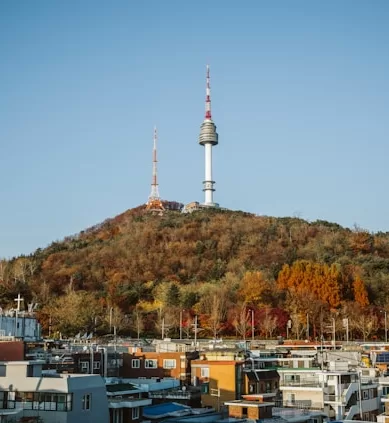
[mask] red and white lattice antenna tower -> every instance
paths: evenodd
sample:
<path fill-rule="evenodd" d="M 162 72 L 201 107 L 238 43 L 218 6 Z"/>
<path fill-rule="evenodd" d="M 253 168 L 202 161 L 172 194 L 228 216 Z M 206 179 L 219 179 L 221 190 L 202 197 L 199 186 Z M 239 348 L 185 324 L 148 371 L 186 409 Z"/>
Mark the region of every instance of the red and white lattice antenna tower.
<path fill-rule="evenodd" d="M 205 111 L 205 119 L 208 120 L 212 120 L 211 111 L 211 99 L 210 80 L 210 72 L 209 65 L 207 65 L 206 70 L 207 68 L 206 77 L 206 92 Z"/>
<path fill-rule="evenodd" d="M 153 148 L 152 161 L 152 178 L 151 191 L 146 207 L 148 210 L 155 211 L 163 211 L 164 209 L 159 193 L 157 177 L 157 130 L 154 126 Z"/>

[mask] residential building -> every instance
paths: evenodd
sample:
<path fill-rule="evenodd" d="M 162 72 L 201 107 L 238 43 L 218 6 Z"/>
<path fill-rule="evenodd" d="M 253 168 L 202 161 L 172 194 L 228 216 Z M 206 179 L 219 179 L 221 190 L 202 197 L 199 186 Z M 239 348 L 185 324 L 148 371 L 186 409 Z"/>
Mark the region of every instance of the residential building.
<path fill-rule="evenodd" d="M 13 414 L 12 417 L 27 418 L 31 421 L 43 421 L 47 423 L 83 423 L 108 422 L 109 417 L 107 396 L 104 379 L 97 375 L 78 375 L 47 373 L 42 372 L 42 361 L 19 361 L 15 362 L 0 362 L 0 414 Z"/>
<path fill-rule="evenodd" d="M 143 408 L 152 404 L 152 400 L 143 397 L 143 390 L 125 380 L 118 380 L 113 383 L 108 381 L 106 386 L 109 406 L 109 423 L 123 423 L 138 422 L 142 421 L 143 413 Z"/>
<path fill-rule="evenodd" d="M 279 387 L 279 376 L 277 369 L 280 358 L 284 355 L 278 354 L 274 351 L 263 351 L 257 350 L 255 351 L 248 352 L 248 356 L 245 360 L 243 369 L 246 376 L 245 385 L 245 392 L 252 394 L 271 394 L 275 397 Z"/>
<path fill-rule="evenodd" d="M 191 365 L 192 369 L 192 385 L 201 387 L 201 392 L 202 406 L 214 407 L 218 411 L 226 401 L 241 399 L 241 395 L 245 393 L 245 381 L 244 368 L 245 358 L 243 353 L 236 350 L 213 350 L 200 353 L 200 358 L 192 361 Z"/>
<path fill-rule="evenodd" d="M 120 372 L 120 376 L 133 378 L 141 377 L 152 378 L 150 377 L 161 378 L 170 377 L 179 380 L 184 384 L 189 385 L 191 381 L 191 361 L 199 356 L 197 351 L 146 351 L 142 348 L 132 348 L 133 353 L 123 354 L 123 367 Z"/>
<path fill-rule="evenodd" d="M 346 362 L 338 362 L 330 364 L 328 370 L 322 370 L 318 368 L 283 368 L 278 370 L 280 377 L 280 389 L 282 393 L 283 405 L 298 408 L 304 408 L 320 410 L 333 419 L 342 420 L 349 420 L 356 419 L 370 421 L 375 421 L 375 417 L 379 412 L 378 383 L 372 378 L 362 376 L 362 370 L 349 370 Z"/>
<path fill-rule="evenodd" d="M 45 364 L 44 369 L 54 369 L 60 373 L 98 374 L 104 377 L 118 377 L 123 363 L 123 357 L 122 353 L 117 352 L 109 348 L 96 345 L 92 346 L 85 346 L 80 350 L 68 350 L 56 351 L 52 352 L 49 359 L 49 363 Z"/>

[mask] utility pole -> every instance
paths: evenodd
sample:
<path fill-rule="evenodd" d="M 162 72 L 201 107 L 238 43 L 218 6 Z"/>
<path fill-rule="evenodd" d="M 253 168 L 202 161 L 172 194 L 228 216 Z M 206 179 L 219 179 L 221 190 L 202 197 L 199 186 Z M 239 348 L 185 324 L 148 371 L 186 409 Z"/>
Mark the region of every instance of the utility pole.
<path fill-rule="evenodd" d="M 332 326 L 333 331 L 332 340 L 333 347 L 335 350 L 336 345 L 336 341 L 335 337 L 336 333 L 335 328 L 335 318 L 332 318 L 333 328 Z"/>
<path fill-rule="evenodd" d="M 109 318 L 109 332 L 111 335 L 112 329 L 112 321 L 113 307 L 110 307 Z"/>
<path fill-rule="evenodd" d="M 388 341 L 388 337 L 387 324 L 387 312 L 385 309 L 384 313 L 384 317 L 385 329 L 385 343 L 389 342 Z"/>
<path fill-rule="evenodd" d="M 308 342 L 309 340 L 309 315 L 307 312 L 306 317 L 306 326 L 307 324 L 306 335 Z"/>
<path fill-rule="evenodd" d="M 180 338 L 178 339 L 182 340 L 182 317 L 183 319 L 182 314 L 182 309 L 180 312 L 180 321 L 179 326 L 180 336 L 179 334 Z"/>
<path fill-rule="evenodd" d="M 346 344 L 348 344 L 349 340 L 349 322 L 348 318 L 344 318 L 343 321 L 343 327 L 345 328 L 346 332 Z"/>
<path fill-rule="evenodd" d="M 195 319 L 194 328 L 195 332 L 194 339 L 194 347 L 196 352 L 197 350 L 197 315 L 195 315 Z"/>
<path fill-rule="evenodd" d="M 252 341 L 254 341 L 255 334 L 254 319 L 254 310 L 251 310 L 251 319 L 252 335 Z"/>

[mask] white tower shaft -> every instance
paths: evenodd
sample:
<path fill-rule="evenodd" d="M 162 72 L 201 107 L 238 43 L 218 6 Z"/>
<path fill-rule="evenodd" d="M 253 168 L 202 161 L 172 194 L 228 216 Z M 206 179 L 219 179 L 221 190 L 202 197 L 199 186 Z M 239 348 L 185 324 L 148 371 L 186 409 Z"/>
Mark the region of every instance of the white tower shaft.
<path fill-rule="evenodd" d="M 208 205 L 212 205 L 214 204 L 213 199 L 213 194 L 214 190 L 213 186 L 214 182 L 212 179 L 212 144 L 207 143 L 209 144 L 205 144 L 205 179 L 204 183 L 205 199 L 205 204 Z"/>

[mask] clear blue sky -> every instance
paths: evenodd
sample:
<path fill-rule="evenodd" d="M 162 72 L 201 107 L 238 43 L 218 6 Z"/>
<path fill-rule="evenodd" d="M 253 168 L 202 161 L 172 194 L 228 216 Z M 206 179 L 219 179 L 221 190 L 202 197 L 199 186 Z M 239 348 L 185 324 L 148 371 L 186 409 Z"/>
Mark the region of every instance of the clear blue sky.
<path fill-rule="evenodd" d="M 0 8 L 0 258 L 26 254 L 146 202 L 150 191 L 152 138 L 154 123 L 159 130 L 159 180 L 161 197 L 182 202 L 203 201 L 204 149 L 198 145 L 198 135 L 204 112 L 205 82 L 205 64 L 210 62 L 213 116 L 219 132 L 219 144 L 214 150 L 215 200 L 225 207 L 271 216 L 299 216 L 308 220 L 324 219 L 349 227 L 356 224 L 371 231 L 389 231 L 388 167 L 389 145 L 389 2 L 385 0 L 234 1 L 130 0 L 101 1 L 1 0 Z"/>

